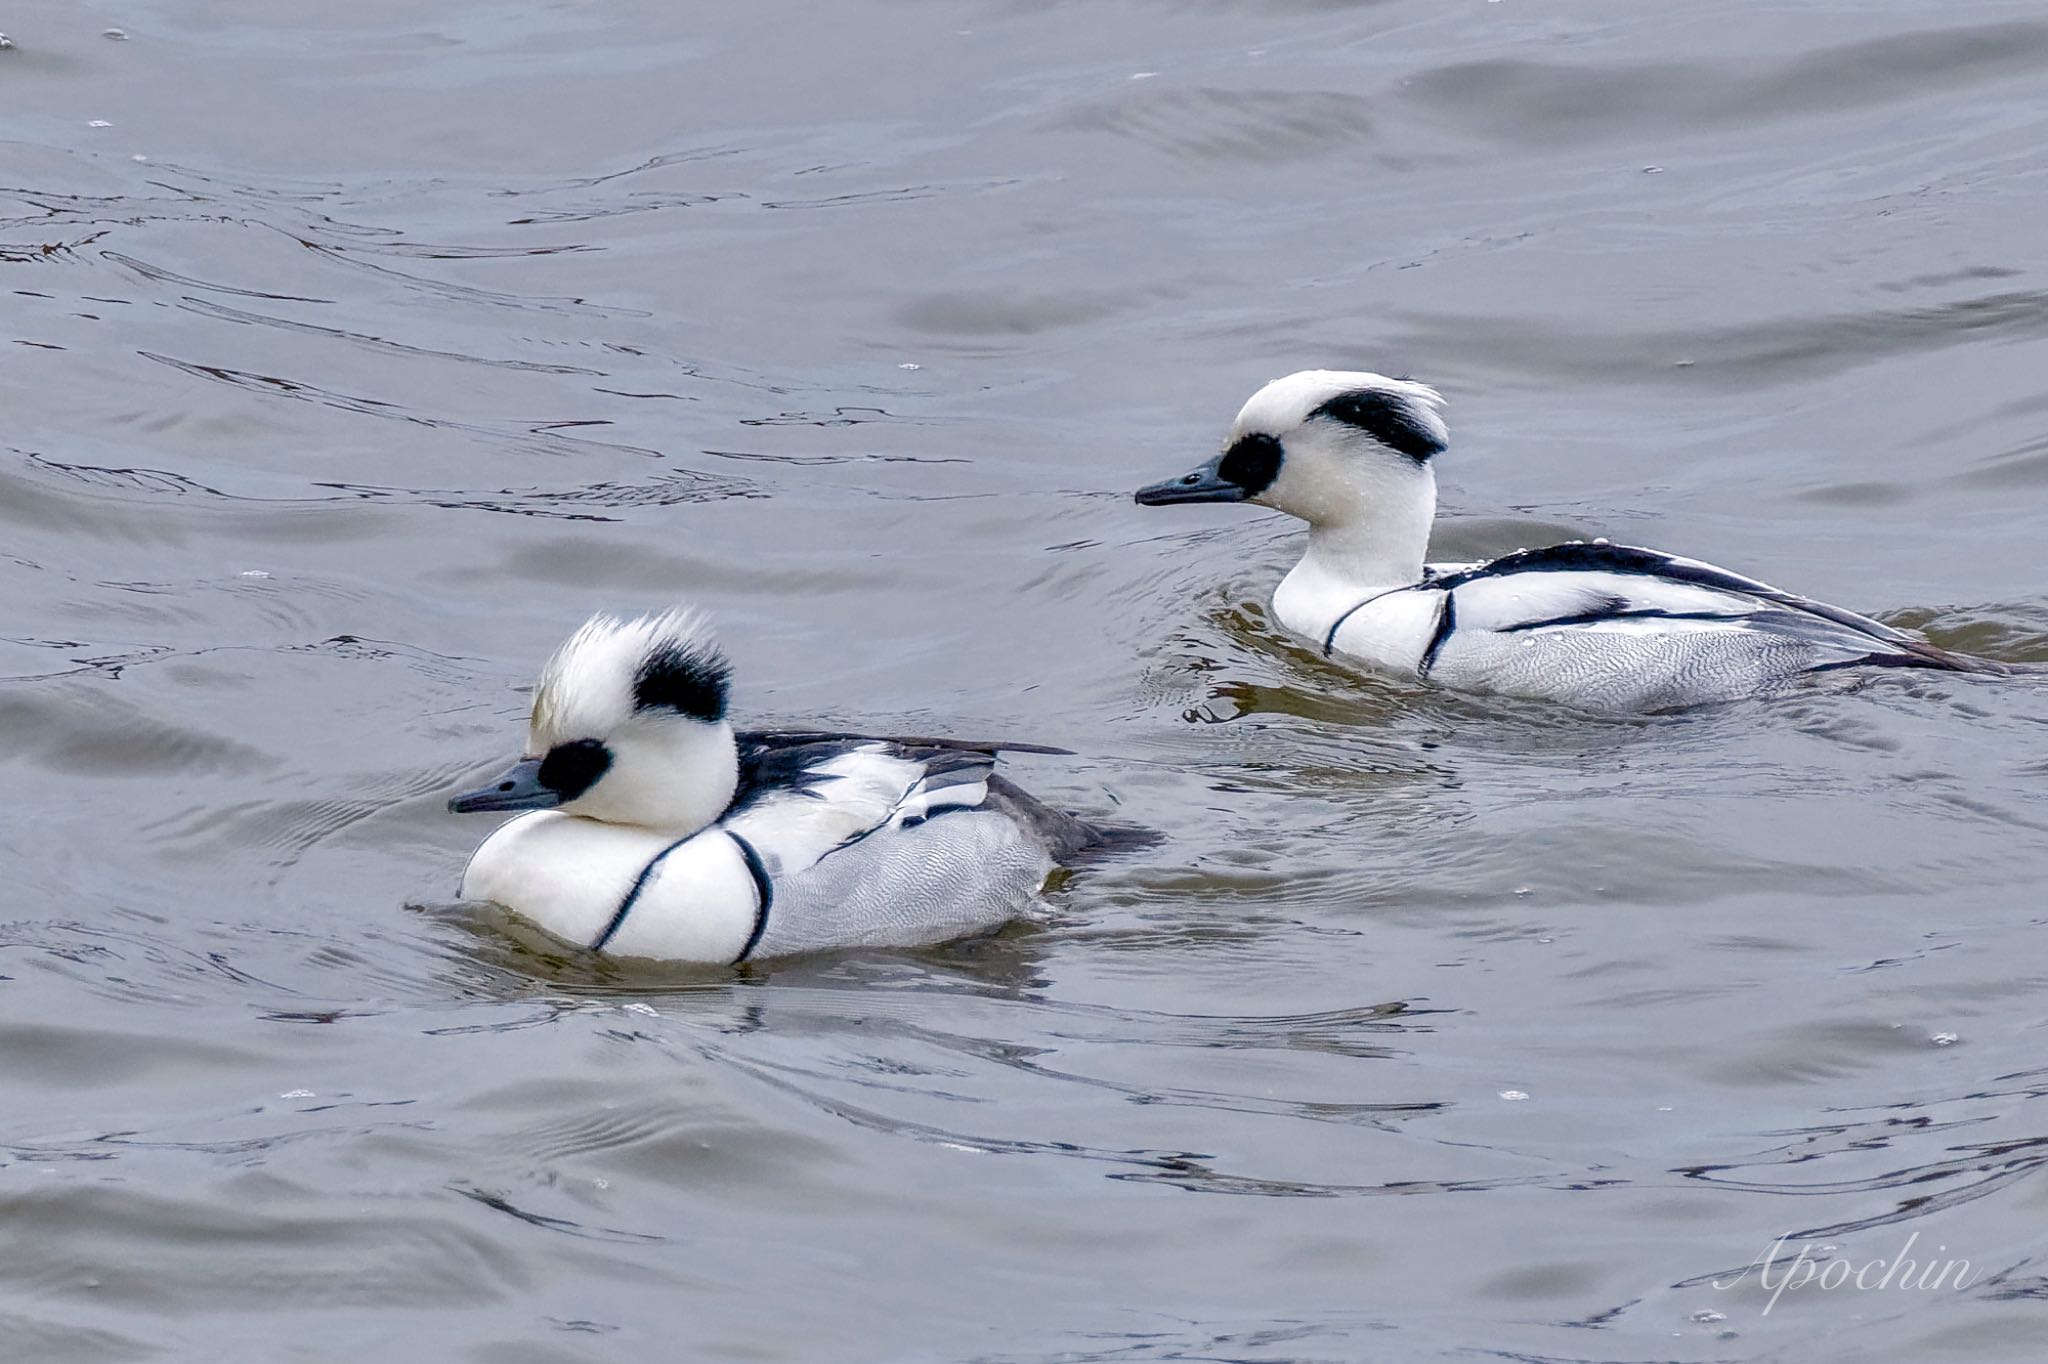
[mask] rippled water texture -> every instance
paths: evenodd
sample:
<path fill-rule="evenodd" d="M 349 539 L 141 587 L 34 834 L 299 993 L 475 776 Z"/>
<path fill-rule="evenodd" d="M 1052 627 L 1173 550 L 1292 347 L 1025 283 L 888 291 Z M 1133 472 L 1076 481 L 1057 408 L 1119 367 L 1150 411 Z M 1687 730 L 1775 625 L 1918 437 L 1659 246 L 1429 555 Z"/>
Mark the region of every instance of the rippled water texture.
<path fill-rule="evenodd" d="M 8 788 L 0 986 L 0 1358 L 30 1360 L 1465 1360 L 2021 1360 L 2048 1338 L 2048 691 L 1937 675 L 1622 724 L 1348 678 L 1280 639 L 1260 603 L 1290 556 L 1291 526 L 1238 508 L 1140 511 L 1128 491 L 1204 458 L 1257 382 L 1314 363 L 1414 372 L 1451 396 L 1443 556 L 1601 533 L 1705 557 L 2007 659 L 2048 659 L 2048 20 L 2038 3 L 1569 0 L 609 3 L 32 2 L 8 7 L 0 63 L 0 698 Z M 982 942 L 689 976 L 602 964 L 442 904 L 483 824 L 443 814 L 447 791 L 509 757 L 539 659 L 588 610 L 658 606 L 686 593 L 716 611 L 739 663 L 739 707 L 761 720 L 1011 736 L 1075 749 L 1010 769 L 1064 805 L 1165 830 L 1160 848 L 1072 880 L 1045 919 Z M 1746 1267 L 1784 1235 L 1838 1262 L 1968 1260 L 1965 1287 L 1768 1291 Z"/>

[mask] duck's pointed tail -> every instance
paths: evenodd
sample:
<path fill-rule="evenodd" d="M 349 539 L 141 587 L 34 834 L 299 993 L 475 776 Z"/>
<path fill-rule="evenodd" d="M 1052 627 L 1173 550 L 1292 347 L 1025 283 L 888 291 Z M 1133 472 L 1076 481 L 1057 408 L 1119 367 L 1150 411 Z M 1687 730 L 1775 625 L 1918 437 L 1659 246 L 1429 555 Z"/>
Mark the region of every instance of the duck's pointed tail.
<path fill-rule="evenodd" d="M 988 783 L 989 796 L 1037 837 L 1057 862 L 1067 866 L 1080 865 L 1122 853 L 1143 850 L 1164 841 L 1158 832 L 1141 826 L 1093 823 L 1050 806 L 1001 776 L 992 776 Z"/>
<path fill-rule="evenodd" d="M 1919 640 L 1905 639 L 1881 650 L 1839 662 L 1820 665 L 1815 671 L 1862 667 L 1912 668 L 1987 676 L 2048 676 L 2048 662 L 2010 662 L 1948 649 Z"/>

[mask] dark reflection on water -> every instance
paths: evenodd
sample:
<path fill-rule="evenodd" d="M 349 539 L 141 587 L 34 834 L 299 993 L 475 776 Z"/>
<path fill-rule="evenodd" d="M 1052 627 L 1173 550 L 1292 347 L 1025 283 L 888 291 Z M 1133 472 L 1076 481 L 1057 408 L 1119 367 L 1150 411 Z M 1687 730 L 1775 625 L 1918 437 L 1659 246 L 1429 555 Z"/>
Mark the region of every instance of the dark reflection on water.
<path fill-rule="evenodd" d="M 210 3 L 10 10 L 0 228 L 0 592 L 0 710 L 13 789 L 0 950 L 0 1202 L 0 1358 L 806 1358 L 1049 1360 L 2022 1358 L 2038 1349 L 2048 1250 L 2040 1229 L 2048 696 L 2033 683 L 1888 676 L 1705 713 L 1602 722 L 1354 677 L 1276 634 L 1262 601 L 1294 551 L 1291 528 L 1239 510 L 1140 512 L 1127 490 L 1204 458 L 1255 383 L 1309 363 L 1415 372 L 1453 399 L 1440 558 L 1597 534 L 1703 556 L 2010 661 L 2048 662 L 2042 527 L 2048 28 L 2022 5 L 1312 3 L 896 4 L 355 7 Z M 1067 879 L 1041 916 L 970 943 L 706 972 L 601 960 L 445 898 L 482 826 L 443 814 L 444 795 L 514 744 L 538 660 L 588 610 L 659 605 L 687 593 L 718 613 L 738 663 L 740 711 L 761 721 L 1014 735 L 1078 753 L 1011 760 L 1019 780 L 1079 810 L 1163 829 L 1159 848 Z M 1969 1287 L 1879 1294 L 1727 1283 L 1783 1236 L 1856 1266 L 1905 1253 L 1969 1259 Z"/>

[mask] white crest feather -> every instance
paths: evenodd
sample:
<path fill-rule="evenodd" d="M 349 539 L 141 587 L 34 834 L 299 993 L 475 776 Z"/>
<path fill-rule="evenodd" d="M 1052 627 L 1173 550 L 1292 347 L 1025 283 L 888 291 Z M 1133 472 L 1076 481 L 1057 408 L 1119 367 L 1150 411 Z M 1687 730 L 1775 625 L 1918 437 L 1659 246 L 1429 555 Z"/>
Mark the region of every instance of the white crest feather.
<path fill-rule="evenodd" d="M 531 752 L 545 752 L 555 744 L 606 733 L 625 722 L 635 711 L 635 684 L 649 660 L 669 652 L 722 679 L 729 669 L 707 618 L 695 608 L 679 606 L 660 612 L 627 619 L 603 612 L 586 621 L 552 656 L 543 669 L 535 694 L 531 725 Z"/>
<path fill-rule="evenodd" d="M 1305 370 L 1273 380 L 1257 391 L 1243 406 L 1236 421 L 1236 431 L 1263 431 L 1278 435 L 1304 423 L 1320 405 L 1343 394 L 1367 392 L 1383 394 L 1397 402 L 1416 423 L 1432 434 L 1440 445 L 1448 445 L 1449 434 L 1442 412 L 1446 402 L 1440 392 L 1428 384 L 1364 371 Z"/>

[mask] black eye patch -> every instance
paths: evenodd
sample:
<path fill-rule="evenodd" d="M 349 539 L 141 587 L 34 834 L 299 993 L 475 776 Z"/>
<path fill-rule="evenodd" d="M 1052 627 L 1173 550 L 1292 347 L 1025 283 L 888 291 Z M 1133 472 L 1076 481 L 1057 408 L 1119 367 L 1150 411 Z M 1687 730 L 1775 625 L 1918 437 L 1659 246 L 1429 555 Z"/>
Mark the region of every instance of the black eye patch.
<path fill-rule="evenodd" d="M 603 743 L 593 738 L 555 745 L 542 761 L 538 774 L 539 783 L 558 793 L 564 803 L 575 800 L 587 791 L 610 767 L 613 755 Z"/>
<path fill-rule="evenodd" d="M 1281 443 L 1273 436 L 1261 432 L 1241 437 L 1231 445 L 1217 465 L 1217 477 L 1243 489 L 1247 497 L 1255 496 L 1272 484 L 1280 469 L 1284 455 Z"/>
<path fill-rule="evenodd" d="M 1412 400 L 1377 389 L 1364 389 L 1335 395 L 1310 412 L 1310 418 L 1326 417 L 1360 429 L 1391 449 L 1420 463 L 1426 462 L 1445 448 L 1432 423 L 1415 408 Z"/>

